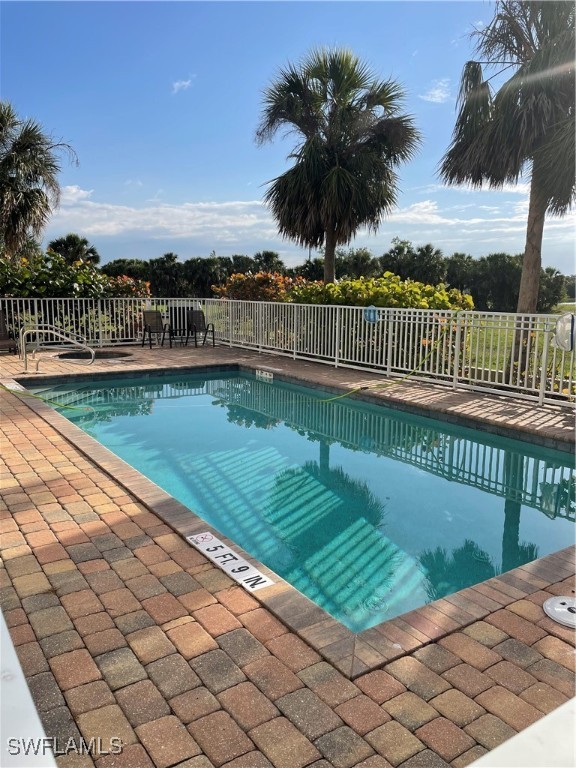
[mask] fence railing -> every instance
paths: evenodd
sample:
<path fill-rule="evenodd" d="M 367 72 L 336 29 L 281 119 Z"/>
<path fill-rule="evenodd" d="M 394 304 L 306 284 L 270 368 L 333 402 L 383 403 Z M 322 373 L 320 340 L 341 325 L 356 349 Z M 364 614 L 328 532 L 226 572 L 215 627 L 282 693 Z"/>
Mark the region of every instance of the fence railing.
<path fill-rule="evenodd" d="M 217 339 L 221 343 L 344 367 L 435 381 L 449 386 L 501 393 L 509 392 L 521 398 L 573 406 L 576 396 L 575 351 L 565 352 L 551 343 L 557 316 L 439 310 L 383 309 L 368 313 L 361 307 L 291 304 L 268 302 L 209 299 L 46 299 L 0 298 L 0 306 L 5 312 L 8 325 L 16 332 L 22 326 L 50 324 L 69 334 L 81 334 L 92 347 L 139 343 L 142 338 L 142 309 L 159 309 L 173 328 L 185 329 L 188 309 L 203 309 L 208 321 L 214 323 Z"/>

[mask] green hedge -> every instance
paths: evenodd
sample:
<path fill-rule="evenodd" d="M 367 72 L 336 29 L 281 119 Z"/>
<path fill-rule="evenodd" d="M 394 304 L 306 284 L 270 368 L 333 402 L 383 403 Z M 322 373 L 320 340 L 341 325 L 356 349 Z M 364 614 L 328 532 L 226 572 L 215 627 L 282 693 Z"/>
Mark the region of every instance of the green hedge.
<path fill-rule="evenodd" d="M 470 310 L 474 308 L 472 297 L 456 289 L 449 289 L 442 284 L 434 286 L 410 280 L 404 280 L 388 271 L 381 278 L 362 278 L 351 280 L 345 280 L 332 284 L 326 284 L 318 282 L 307 282 L 293 288 L 290 292 L 290 300 L 297 303 L 357 306 L 368 306 L 373 305 L 379 307 L 448 310 Z"/>

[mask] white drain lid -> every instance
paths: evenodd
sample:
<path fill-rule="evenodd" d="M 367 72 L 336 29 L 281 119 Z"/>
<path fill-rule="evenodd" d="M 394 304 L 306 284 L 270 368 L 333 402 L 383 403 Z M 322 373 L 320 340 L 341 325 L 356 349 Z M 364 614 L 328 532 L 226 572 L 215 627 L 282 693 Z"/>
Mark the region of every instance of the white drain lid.
<path fill-rule="evenodd" d="M 576 628 L 576 598 L 561 596 L 556 596 L 546 600 L 543 605 L 543 609 L 548 616 L 559 624 L 573 628 Z"/>

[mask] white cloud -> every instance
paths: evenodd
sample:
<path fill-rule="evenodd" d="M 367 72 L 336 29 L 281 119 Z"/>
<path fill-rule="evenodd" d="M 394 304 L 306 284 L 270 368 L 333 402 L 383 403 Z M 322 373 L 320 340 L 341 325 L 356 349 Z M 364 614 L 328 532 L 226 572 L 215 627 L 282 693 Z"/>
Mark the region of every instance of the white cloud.
<path fill-rule="evenodd" d="M 470 41 L 470 34 L 472 30 L 469 26 L 463 28 L 457 36 L 450 41 L 450 45 L 454 47 L 459 47 L 463 41 Z"/>
<path fill-rule="evenodd" d="M 449 185 L 445 183 L 433 183 L 421 186 L 411 187 L 409 192 L 416 192 L 420 194 L 434 194 L 440 192 L 446 192 L 455 191 L 466 194 L 475 194 L 483 192 L 487 192 L 493 195 L 503 193 L 520 195 L 529 198 L 530 186 L 529 182 L 519 182 L 515 184 L 507 183 L 498 189 L 492 188 L 486 184 L 480 188 L 465 184 L 459 185 Z"/>
<path fill-rule="evenodd" d="M 409 190 L 412 192 L 416 192 L 420 194 L 431 194 L 448 188 L 445 184 L 437 183 L 433 183 L 425 185 L 413 187 Z"/>
<path fill-rule="evenodd" d="M 125 186 L 130 187 L 140 188 L 143 186 L 143 182 L 139 179 L 127 179 L 124 183 Z"/>
<path fill-rule="evenodd" d="M 507 183 L 502 187 L 502 192 L 522 195 L 528 197 L 530 193 L 530 183 L 526 182 L 527 183 L 519 183 L 515 184 Z"/>
<path fill-rule="evenodd" d="M 71 231 L 80 231 L 87 236 L 143 235 L 152 239 L 173 238 L 190 238 L 210 235 L 217 242 L 240 242 L 247 233 L 269 237 L 271 232 L 276 233 L 276 228 L 269 213 L 261 201 L 199 202 L 184 203 L 179 205 L 163 203 L 157 198 L 151 200 L 143 207 L 96 202 L 88 199 L 91 192 L 82 194 L 83 190 L 75 187 L 75 197 L 63 197 L 61 207 L 53 215 L 51 225 Z"/>
<path fill-rule="evenodd" d="M 141 207 L 94 201 L 92 191 L 75 186 L 64 188 L 61 206 L 53 215 L 46 235 L 47 239 L 69 231 L 78 232 L 99 244 L 98 237 L 107 239 L 101 250 L 116 258 L 130 253 L 131 243 L 144 243 L 151 254 L 161 251 L 182 249 L 189 253 L 208 253 L 214 248 L 219 255 L 253 253 L 266 247 L 281 252 L 287 264 L 303 262 L 306 250 L 279 237 L 276 225 L 267 207 L 259 200 L 169 204 L 157 199 L 149 200 Z M 450 198 L 426 199 L 400 207 L 384 219 L 376 236 L 361 228 L 351 245 L 355 247 L 367 247 L 377 256 L 389 249 L 392 237 L 399 236 L 418 244 L 430 242 L 447 252 L 462 251 L 478 256 L 501 251 L 516 253 L 523 251 L 526 231 L 525 199 L 510 198 L 509 192 L 520 192 L 515 186 L 488 201 L 482 196 L 477 205 L 465 189 L 452 189 Z M 573 272 L 573 238 L 576 214 L 561 218 L 547 217 L 544 236 L 543 261 L 568 274 Z M 454 195 L 458 192 L 467 194 L 460 202 Z"/>
<path fill-rule="evenodd" d="M 434 80 L 426 93 L 419 95 L 419 98 L 426 101 L 434 103 L 444 103 L 450 100 L 450 90 L 449 88 L 450 82 L 449 78 L 441 78 L 443 79 Z"/>
<path fill-rule="evenodd" d="M 192 77 L 187 80 L 179 80 L 172 83 L 172 94 L 176 94 L 181 91 L 189 89 L 192 85 L 193 77 Z"/>
<path fill-rule="evenodd" d="M 77 185 L 72 185 L 68 186 L 64 186 L 61 190 L 61 204 L 62 206 L 75 204 L 76 203 L 89 198 L 92 194 L 93 190 L 83 190 Z"/>
<path fill-rule="evenodd" d="M 527 182 L 519 182 L 515 184 L 505 183 L 501 188 L 494 188 L 486 184 L 481 187 L 473 187 L 470 185 L 442 185 L 438 187 L 447 190 L 453 190 L 467 194 L 473 194 L 485 192 L 495 195 L 504 193 L 520 195 L 528 198 L 530 191 L 530 184 Z"/>
<path fill-rule="evenodd" d="M 395 211 L 389 216 L 388 221 L 401 223 L 427 224 L 431 223 L 446 224 L 453 223 L 453 219 L 447 219 L 439 213 L 438 205 L 435 201 L 427 200 L 410 205 L 405 208 L 401 208 Z"/>
<path fill-rule="evenodd" d="M 471 205 L 462 206 L 462 208 L 471 208 L 475 207 L 478 209 L 490 214 L 495 214 L 500 212 L 500 209 L 498 207 L 485 205 L 479 205 L 469 204 Z"/>

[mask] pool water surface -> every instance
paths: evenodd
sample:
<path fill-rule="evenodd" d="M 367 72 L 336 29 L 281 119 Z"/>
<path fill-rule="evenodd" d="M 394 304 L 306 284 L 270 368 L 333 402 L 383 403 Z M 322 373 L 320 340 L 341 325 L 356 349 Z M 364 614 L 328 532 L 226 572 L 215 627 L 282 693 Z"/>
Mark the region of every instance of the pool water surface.
<path fill-rule="evenodd" d="M 310 598 L 355 633 L 569 545 L 574 542 L 575 478 L 573 459 L 569 454 L 444 423 L 278 381 L 263 381 L 246 374 L 218 372 L 71 383 L 35 390 L 59 409 L 61 413 Z"/>

